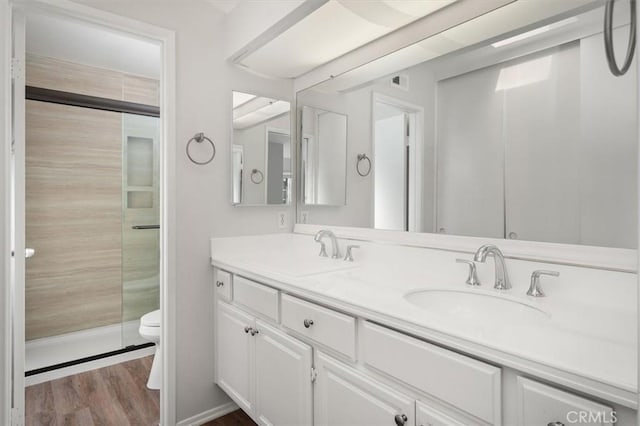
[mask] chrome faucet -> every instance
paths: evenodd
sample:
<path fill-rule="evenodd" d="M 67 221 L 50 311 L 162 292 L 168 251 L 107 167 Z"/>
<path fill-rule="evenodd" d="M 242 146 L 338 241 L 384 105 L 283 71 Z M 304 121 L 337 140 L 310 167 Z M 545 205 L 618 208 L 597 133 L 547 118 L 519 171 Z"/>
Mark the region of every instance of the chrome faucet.
<path fill-rule="evenodd" d="M 475 254 L 473 261 L 485 263 L 487 255 L 493 255 L 495 266 L 495 281 L 494 288 L 500 290 L 506 290 L 512 288 L 509 279 L 503 254 L 495 245 L 486 244 L 480 247 Z"/>
<path fill-rule="evenodd" d="M 338 243 L 337 238 L 333 232 L 329 230 L 321 230 L 316 233 L 314 237 L 314 241 L 321 244 L 321 248 L 319 256 L 327 257 L 327 255 L 324 242 L 322 240 L 326 235 L 330 238 L 332 245 L 332 258 L 337 259 L 341 257 Z"/>

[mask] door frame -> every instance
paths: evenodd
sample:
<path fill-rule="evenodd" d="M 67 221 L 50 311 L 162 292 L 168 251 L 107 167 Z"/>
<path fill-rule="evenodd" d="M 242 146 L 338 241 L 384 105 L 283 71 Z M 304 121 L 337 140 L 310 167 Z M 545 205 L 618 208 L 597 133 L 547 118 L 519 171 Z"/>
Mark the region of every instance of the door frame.
<path fill-rule="evenodd" d="M 160 108 L 162 112 L 160 132 L 160 305 L 162 312 L 162 343 L 161 348 L 163 356 L 160 424 L 176 424 L 176 220 L 176 153 L 175 31 L 159 27 L 66 0 L 0 0 L 0 42 L 0 91 L 2 95 L 0 130 L 2 134 L 0 185 L 3 189 L 0 204 L 0 213 L 2 244 L 0 251 L 2 259 L 0 272 L 8 285 L 2 286 L 0 313 L 2 317 L 1 339 L 2 349 L 0 372 L 2 387 L 0 391 L 0 423 L 11 424 L 12 393 L 11 374 L 11 357 L 15 352 L 19 357 L 21 351 L 12 346 L 10 341 L 14 325 L 24 324 L 25 313 L 24 306 L 11 306 L 9 297 L 14 286 L 19 285 L 18 290 L 24 291 L 24 283 L 15 283 L 10 280 L 11 245 L 8 240 L 12 227 L 10 222 L 11 210 L 11 181 L 10 162 L 12 105 L 11 96 L 11 34 L 12 12 L 18 6 L 28 12 L 36 10 L 77 19 L 158 42 L 162 51 L 160 90 Z M 17 417 L 24 421 L 24 406 L 18 407 Z"/>
<path fill-rule="evenodd" d="M 380 103 L 390 105 L 402 111 L 413 118 L 410 128 L 412 134 L 409 139 L 409 147 L 413 154 L 409 164 L 409 188 L 407 192 L 409 197 L 408 204 L 409 213 L 408 232 L 422 232 L 423 228 L 422 214 L 423 208 L 423 197 L 424 151 L 425 140 L 424 135 L 424 107 L 409 102 L 404 100 L 373 91 L 371 105 L 371 148 L 373 160 L 371 194 L 371 225 L 375 224 L 375 188 L 373 182 L 375 182 L 375 140 L 376 134 L 375 123 L 376 104 Z"/>

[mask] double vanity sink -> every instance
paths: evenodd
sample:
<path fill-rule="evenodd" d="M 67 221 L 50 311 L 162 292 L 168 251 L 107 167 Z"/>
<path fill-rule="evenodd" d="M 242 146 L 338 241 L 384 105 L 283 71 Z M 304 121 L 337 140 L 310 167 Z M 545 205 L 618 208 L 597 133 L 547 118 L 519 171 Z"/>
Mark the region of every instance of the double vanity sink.
<path fill-rule="evenodd" d="M 230 276 L 227 290 L 218 289 L 218 314 L 238 308 L 246 316 L 243 327 L 266 331 L 270 336 L 257 334 L 254 372 L 259 370 L 261 337 L 274 342 L 278 331 L 293 349 L 309 345 L 309 358 L 318 379 L 310 410 L 315 424 L 331 424 L 332 415 L 349 415 L 347 408 L 320 398 L 324 388 L 338 386 L 330 377 L 366 392 L 366 400 L 381 398 L 386 402 L 378 407 L 395 407 L 395 424 L 534 424 L 569 423 L 558 414 L 572 408 L 618 415 L 618 425 L 634 424 L 637 409 L 636 274 L 516 260 L 509 260 L 504 274 L 497 273 L 511 288 L 499 291 L 493 262 L 476 262 L 479 285 L 467 286 L 471 274 L 467 265 L 457 264 L 455 259 L 474 255 L 417 247 L 358 242 L 360 247 L 352 252 L 353 261 L 343 260 L 345 248 L 354 241 L 340 240 L 340 256 L 332 257 L 332 247 L 326 246 L 327 257 L 318 256 L 319 247 L 312 235 L 280 234 L 263 236 L 211 239 L 211 258 L 217 273 Z M 403 401 L 392 403 L 368 387 L 362 388 L 358 380 L 391 389 Z M 533 289 L 532 271 L 555 269 L 561 276 L 537 278 L 534 286 L 545 296 L 526 295 Z M 269 424 L 266 418 L 260 421 L 262 405 L 241 405 L 258 423 Z M 237 402 L 241 401 L 219 376 L 217 383 Z M 486 394 L 493 396 L 483 404 L 473 402 Z M 455 375 L 470 365 L 474 374 Z M 355 396 L 344 394 L 344 400 L 356 405 Z M 357 379 L 339 375 L 338 370 L 353 373 Z M 260 402 L 259 388 L 249 392 Z M 423 381 L 413 383 L 411 377 L 423 375 Z M 442 361 L 441 371 L 429 369 Z M 323 329 L 334 321 L 335 329 Z M 318 337 L 326 332 L 328 341 Z M 431 359 L 433 353 L 443 357 Z"/>

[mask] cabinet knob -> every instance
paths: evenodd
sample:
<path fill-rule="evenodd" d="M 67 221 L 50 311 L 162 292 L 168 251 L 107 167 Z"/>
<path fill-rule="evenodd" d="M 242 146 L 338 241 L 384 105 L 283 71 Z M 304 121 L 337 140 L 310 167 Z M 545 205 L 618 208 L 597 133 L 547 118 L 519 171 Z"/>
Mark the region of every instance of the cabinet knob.
<path fill-rule="evenodd" d="M 553 422 L 549 422 L 547 426 L 565 426 L 564 423 L 557 421 Z"/>
<path fill-rule="evenodd" d="M 314 323 L 315 322 L 311 319 L 305 319 L 303 322 L 305 328 L 310 328 Z"/>
<path fill-rule="evenodd" d="M 248 334 L 250 332 L 252 332 L 253 328 L 248 326 L 245 326 L 244 328 L 244 332 Z"/>
<path fill-rule="evenodd" d="M 253 336 L 254 336 L 259 333 L 259 330 L 255 329 L 251 329 L 250 333 L 252 337 Z"/>
<path fill-rule="evenodd" d="M 402 414 L 397 414 L 394 419 L 397 426 L 404 426 L 408 419 L 406 415 Z"/>
<path fill-rule="evenodd" d="M 222 281 L 216 281 L 216 285 L 217 287 L 221 287 L 224 286 L 224 282 Z"/>

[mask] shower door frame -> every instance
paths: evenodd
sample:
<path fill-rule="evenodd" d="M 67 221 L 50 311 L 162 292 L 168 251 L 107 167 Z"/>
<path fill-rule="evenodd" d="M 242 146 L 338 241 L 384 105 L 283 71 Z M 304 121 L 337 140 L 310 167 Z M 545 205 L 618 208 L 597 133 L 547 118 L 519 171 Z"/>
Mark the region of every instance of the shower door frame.
<path fill-rule="evenodd" d="M 10 94 L 12 78 L 11 25 L 14 11 L 20 10 L 16 15 L 37 11 L 73 18 L 158 42 L 162 53 L 160 87 L 160 182 L 160 298 L 163 352 L 160 424 L 176 424 L 176 353 L 175 349 L 176 327 L 175 285 L 176 279 L 176 237 L 175 233 L 176 215 L 176 162 L 173 154 L 176 150 L 175 87 L 175 31 L 148 24 L 65 0 L 0 0 L 1 21 L 0 74 L 2 88 L 1 93 Z M 12 290 L 18 295 L 17 300 L 23 300 L 25 285 L 24 279 L 11 280 L 9 254 L 11 250 L 4 237 L 2 271 L 4 282 L 9 284 L 2 287 L 3 313 L 1 342 L 4 355 L 12 355 L 0 365 L 0 377 L 3 386 L 0 392 L 0 423 L 21 425 L 24 421 L 24 382 L 18 380 L 12 385 L 11 376 L 24 377 L 24 346 L 11 344 L 11 334 L 24 336 L 25 311 L 23 303 L 11 304 L 7 302 Z M 10 165 L 11 139 L 12 101 L 11 96 L 4 96 L 0 111 L 2 115 L 2 148 L 0 152 L 1 173 L 0 183 L 3 187 L 2 214 L 2 235 L 6 237 L 12 233 L 10 197 L 6 194 L 12 190 Z M 24 205 L 16 209 L 17 224 L 15 248 L 24 246 Z M 24 144 L 24 116 L 15 115 L 19 119 L 16 143 Z M 19 171 L 16 175 L 16 189 L 24 188 L 24 174 Z M 21 76 L 15 80 L 24 82 L 24 59 L 17 67 Z M 24 149 L 17 151 L 16 161 L 24 164 Z M 24 262 L 16 262 L 21 271 L 16 271 L 18 277 L 24 276 Z M 17 96 L 16 105 L 24 105 L 24 91 Z M 17 368 L 13 373 L 10 362 L 13 357 Z M 24 57 L 23 51 L 15 53 L 17 58 Z M 19 201 L 24 195 L 24 191 L 16 194 Z"/>

